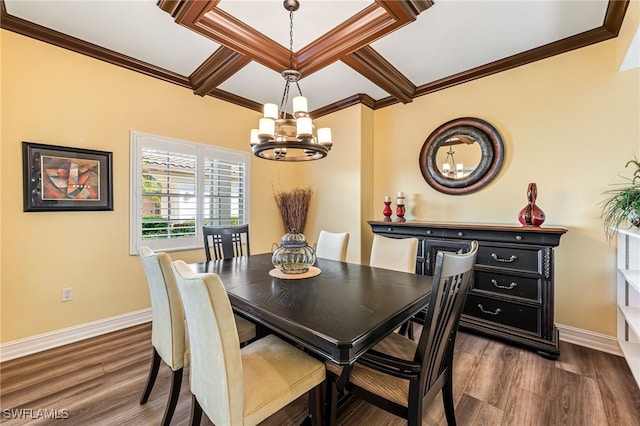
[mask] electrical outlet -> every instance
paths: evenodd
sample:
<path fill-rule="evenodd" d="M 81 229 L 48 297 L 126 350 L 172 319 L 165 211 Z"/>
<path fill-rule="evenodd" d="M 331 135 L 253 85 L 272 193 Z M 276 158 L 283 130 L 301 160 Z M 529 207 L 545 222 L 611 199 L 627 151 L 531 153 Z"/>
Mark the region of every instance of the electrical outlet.
<path fill-rule="evenodd" d="M 70 301 L 73 300 L 73 290 L 70 286 L 69 288 L 63 288 L 62 291 L 62 302 Z"/>

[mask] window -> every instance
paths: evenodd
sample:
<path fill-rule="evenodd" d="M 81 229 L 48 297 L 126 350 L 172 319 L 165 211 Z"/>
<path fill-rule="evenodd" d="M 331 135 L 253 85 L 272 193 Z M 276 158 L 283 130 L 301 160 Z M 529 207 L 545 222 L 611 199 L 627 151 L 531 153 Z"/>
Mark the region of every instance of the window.
<path fill-rule="evenodd" d="M 203 246 L 202 226 L 228 226 L 248 223 L 248 205 L 249 157 L 248 153 L 217 148 L 211 146 L 177 140 L 131 131 L 131 231 L 130 254 L 137 254 L 139 246 L 147 245 L 155 250 L 171 251 L 197 248 Z"/>

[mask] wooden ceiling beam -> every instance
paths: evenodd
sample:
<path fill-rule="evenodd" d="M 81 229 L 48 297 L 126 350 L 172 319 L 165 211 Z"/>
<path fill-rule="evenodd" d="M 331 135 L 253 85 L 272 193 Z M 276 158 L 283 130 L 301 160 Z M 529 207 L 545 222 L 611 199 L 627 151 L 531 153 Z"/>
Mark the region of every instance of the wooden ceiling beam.
<path fill-rule="evenodd" d="M 361 74 L 404 104 L 412 102 L 416 87 L 413 83 L 388 62 L 377 52 L 368 45 L 342 59 L 342 61 L 353 69 Z"/>
<path fill-rule="evenodd" d="M 222 46 L 194 71 L 189 77 L 194 93 L 200 96 L 205 96 L 214 89 L 249 63 L 251 59 L 244 55 L 240 54 L 229 48 Z"/>

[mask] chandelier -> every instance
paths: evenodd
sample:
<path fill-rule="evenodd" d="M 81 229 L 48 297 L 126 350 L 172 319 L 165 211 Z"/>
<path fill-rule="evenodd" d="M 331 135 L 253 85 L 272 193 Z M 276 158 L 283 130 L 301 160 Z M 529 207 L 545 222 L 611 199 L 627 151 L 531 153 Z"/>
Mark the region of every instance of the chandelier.
<path fill-rule="evenodd" d="M 442 167 L 442 174 L 453 177 L 460 178 L 464 176 L 464 167 L 462 163 L 456 163 L 454 157 L 455 151 L 452 150 L 452 145 L 449 145 L 449 151 L 448 151 Z"/>
<path fill-rule="evenodd" d="M 279 107 L 271 102 L 264 105 L 264 116 L 259 121 L 259 129 L 251 129 L 250 145 L 254 154 L 258 157 L 265 159 L 283 161 L 307 161 L 320 159 L 326 157 L 332 146 L 331 133 L 331 128 L 317 128 L 317 136 L 313 134 L 314 126 L 308 112 L 307 100 L 302 94 L 298 81 L 301 73 L 293 68 L 293 12 L 299 8 L 299 0 L 285 0 L 283 4 L 285 9 L 289 11 L 290 24 L 289 69 L 283 71 L 282 75 L 285 81 L 284 93 Z M 289 99 L 289 89 L 294 82 L 300 95 L 292 98 L 292 114 L 288 114 L 286 110 Z"/>

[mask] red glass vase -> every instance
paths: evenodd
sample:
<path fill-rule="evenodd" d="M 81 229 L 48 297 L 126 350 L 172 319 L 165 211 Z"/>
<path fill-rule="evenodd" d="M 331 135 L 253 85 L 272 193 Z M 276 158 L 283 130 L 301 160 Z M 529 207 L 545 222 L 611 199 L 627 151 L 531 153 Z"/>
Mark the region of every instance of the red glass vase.
<path fill-rule="evenodd" d="M 518 218 L 521 224 L 525 226 L 540 226 L 545 220 L 545 214 L 541 208 L 536 205 L 537 191 L 537 187 L 536 183 L 529 183 L 527 193 L 528 203 L 520 212 Z"/>

